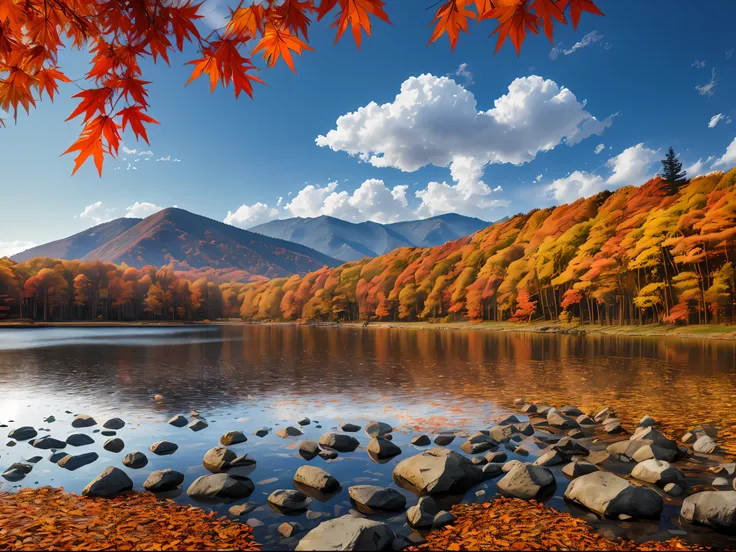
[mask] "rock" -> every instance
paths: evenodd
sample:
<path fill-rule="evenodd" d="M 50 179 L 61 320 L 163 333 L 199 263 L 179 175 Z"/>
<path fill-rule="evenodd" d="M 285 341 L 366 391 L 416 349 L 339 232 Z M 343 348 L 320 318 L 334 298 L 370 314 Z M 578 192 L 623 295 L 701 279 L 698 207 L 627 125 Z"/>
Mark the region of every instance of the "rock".
<path fill-rule="evenodd" d="M 8 437 L 17 441 L 25 441 L 33 438 L 37 436 L 37 431 L 33 427 L 27 426 L 23 426 L 10 431 Z"/>
<path fill-rule="evenodd" d="M 694 523 L 731 531 L 736 528 L 736 491 L 706 491 L 694 494 L 686 498 L 683 502 L 680 515 L 684 519 Z"/>
<path fill-rule="evenodd" d="M 646 416 L 642 417 L 638 423 L 638 427 L 652 427 L 656 425 L 657 423 L 651 416 L 645 415 Z"/>
<path fill-rule="evenodd" d="M 428 496 L 419 497 L 418 503 L 408 509 L 406 515 L 409 525 L 415 528 L 427 528 L 432 526 L 435 516 L 438 512 L 438 508 L 434 500 Z"/>
<path fill-rule="evenodd" d="M 117 418 L 112 418 L 105 421 L 102 425 L 103 428 L 111 430 L 120 430 L 125 426 L 125 422 L 121 419 L 116 417 Z"/>
<path fill-rule="evenodd" d="M 142 468 L 147 465 L 148 461 L 147 457 L 141 452 L 136 451 L 132 452 L 125 456 L 122 462 L 124 466 L 134 469 L 138 469 Z"/>
<path fill-rule="evenodd" d="M 275 434 L 279 437 L 284 438 L 300 436 L 304 433 L 297 428 L 292 426 L 287 427 L 282 429 Z"/>
<path fill-rule="evenodd" d="M 144 489 L 154 493 L 169 491 L 176 489 L 182 484 L 185 478 L 184 474 L 171 469 L 156 470 L 150 474 L 143 484 Z"/>
<path fill-rule="evenodd" d="M 305 417 L 303 418 L 297 422 L 299 424 L 297 425 L 304 426 L 309 425 L 311 422 L 311 420 L 307 417 Z"/>
<path fill-rule="evenodd" d="M 46 423 L 52 423 L 56 421 L 56 420 L 55 416 L 51 415 L 52 416 L 49 416 L 43 420 Z"/>
<path fill-rule="evenodd" d="M 517 406 L 522 405 L 526 402 L 524 400 L 523 398 L 515 398 L 513 402 L 513 404 Z"/>
<path fill-rule="evenodd" d="M 654 427 L 644 427 L 638 429 L 630 438 L 631 441 L 650 441 L 646 444 L 653 444 L 663 448 L 670 449 L 678 453 L 679 451 L 677 444 L 674 440 L 669 439 L 663 435 Z"/>
<path fill-rule="evenodd" d="M 707 454 L 711 454 L 717 451 L 719 447 L 713 439 L 707 435 L 703 435 L 696 440 L 693 446 L 694 451 L 697 452 Z"/>
<path fill-rule="evenodd" d="M 242 443 L 247 441 L 247 438 L 242 431 L 230 431 L 220 437 L 220 443 L 225 446 L 227 446 Z"/>
<path fill-rule="evenodd" d="M 499 445 L 489 437 L 483 435 L 481 439 L 472 440 L 473 436 L 461 445 L 461 449 L 468 454 L 478 454 L 489 450 Z"/>
<path fill-rule="evenodd" d="M 497 425 L 509 425 L 521 423 L 521 419 L 520 421 L 516 416 L 512 415 L 510 415 L 497 422 Z"/>
<path fill-rule="evenodd" d="M 174 453 L 178 449 L 178 445 L 169 441 L 160 441 L 153 444 L 150 447 L 151 452 L 158 455 L 169 455 Z"/>
<path fill-rule="evenodd" d="M 600 470 L 595 465 L 589 462 L 582 460 L 578 461 L 572 462 L 563 467 L 562 472 L 569 477 L 573 479 L 587 474 L 595 472 Z"/>
<path fill-rule="evenodd" d="M 283 537 L 288 538 L 303 531 L 303 527 L 299 523 L 295 522 L 284 522 L 278 526 L 277 530 Z"/>
<path fill-rule="evenodd" d="M 598 423 L 602 422 L 608 418 L 613 417 L 614 417 L 614 414 L 612 410 L 606 407 L 607 408 L 604 408 L 595 415 L 594 415 L 593 419 Z"/>
<path fill-rule="evenodd" d="M 590 452 L 586 459 L 589 462 L 595 465 L 601 464 L 610 458 L 610 454 L 605 451 L 593 451 L 595 452 Z"/>
<path fill-rule="evenodd" d="M 440 434 L 434 439 L 434 443 L 439 446 L 446 446 L 452 443 L 455 439 L 455 435 L 451 434 Z"/>
<path fill-rule="evenodd" d="M 358 440 L 351 436 L 337 433 L 328 433 L 319 438 L 319 446 L 329 448 L 339 452 L 353 452 L 359 445 Z"/>
<path fill-rule="evenodd" d="M 264 523 L 254 518 L 250 518 L 246 521 L 246 525 L 247 525 L 252 528 L 256 528 L 261 527 L 265 524 Z"/>
<path fill-rule="evenodd" d="M 506 461 L 508 457 L 506 453 L 502 451 L 498 451 L 494 452 L 488 452 L 485 454 L 485 458 L 488 463 L 502 463 Z"/>
<path fill-rule="evenodd" d="M 620 434 L 625 432 L 625 431 L 621 424 L 619 420 L 607 420 L 604 424 L 604 430 L 609 434 Z"/>
<path fill-rule="evenodd" d="M 83 489 L 82 493 L 84 496 L 108 498 L 112 498 L 133 488 L 133 482 L 125 472 L 115 467 L 107 467 Z"/>
<path fill-rule="evenodd" d="M 208 425 L 205 421 L 200 419 L 196 419 L 189 423 L 188 426 L 191 430 L 196 432 L 204 429 L 208 427 Z"/>
<path fill-rule="evenodd" d="M 570 458 L 575 455 L 582 456 L 586 456 L 589 454 L 589 450 L 574 439 L 566 436 L 559 440 L 559 441 L 551 447 L 566 458 Z"/>
<path fill-rule="evenodd" d="M 347 424 L 342 424 L 340 427 L 342 431 L 347 432 L 358 432 L 361 428 L 362 427 L 351 423 L 345 423 Z"/>
<path fill-rule="evenodd" d="M 510 471 L 498 482 L 497 487 L 498 492 L 504 496 L 526 499 L 535 499 L 555 485 L 555 480 L 551 471 L 546 468 L 532 465 L 533 464 L 521 464 L 516 466 Z"/>
<path fill-rule="evenodd" d="M 581 426 L 591 426 L 596 424 L 596 422 L 588 416 L 584 414 L 582 414 L 576 418 L 576 422 Z"/>
<path fill-rule="evenodd" d="M 326 550 L 359 551 L 369 552 L 386 550 L 390 548 L 395 537 L 394 533 L 386 524 L 364 518 L 355 517 L 347 515 L 323 522 L 308 533 L 297 545 L 296 551 L 313 551 Z"/>
<path fill-rule="evenodd" d="M 560 429 L 572 429 L 578 427 L 578 423 L 573 419 L 567 416 L 565 416 L 555 411 L 550 411 L 547 415 L 547 421 L 550 426 Z"/>
<path fill-rule="evenodd" d="M 554 408 L 547 405 L 536 405 L 537 409 L 537 413 L 541 415 L 546 416 L 551 410 L 555 410 Z"/>
<path fill-rule="evenodd" d="M 237 517 L 245 515 L 251 512 L 257 508 L 258 504 L 254 502 L 247 502 L 246 504 L 242 504 L 233 506 L 229 508 L 228 513 L 233 516 Z"/>
<path fill-rule="evenodd" d="M 235 475 L 231 475 L 224 473 L 215 474 L 202 476 L 196 479 L 187 490 L 187 495 L 193 498 L 228 499 L 238 499 L 247 497 L 254 491 L 254 484 L 249 478 Z"/>
<path fill-rule="evenodd" d="M 203 459 L 202 465 L 211 472 L 216 473 L 221 473 L 226 471 L 231 468 L 247 466 L 255 463 L 255 461 L 247 455 L 238 456 L 231 450 L 219 444 L 218 446 L 208 450 Z"/>
<path fill-rule="evenodd" d="M 727 479 L 723 477 L 719 477 L 715 479 L 714 479 L 712 483 L 710 484 L 713 486 L 729 486 L 729 483 Z"/>
<path fill-rule="evenodd" d="M 482 475 L 483 479 L 487 479 L 492 478 L 498 476 L 503 472 L 501 464 L 493 463 L 488 463 L 482 466 Z"/>
<path fill-rule="evenodd" d="M 571 438 L 573 439 L 577 439 L 584 438 L 585 436 L 584 432 L 580 429 L 573 429 L 569 431 L 567 435 Z"/>
<path fill-rule="evenodd" d="M 101 435 L 111 437 L 109 436 L 114 436 L 116 435 L 116 431 L 110 430 L 104 430 L 100 432 Z M 92 432 L 96 432 L 99 430 L 95 430 Z"/>
<path fill-rule="evenodd" d="M 300 466 L 295 473 L 293 480 L 296 483 L 301 484 L 307 487 L 315 489 L 324 493 L 330 493 L 340 488 L 340 484 L 338 480 L 322 469 L 314 466 Z"/>
<path fill-rule="evenodd" d="M 633 454 L 631 458 L 637 462 L 643 462 L 650 459 L 663 460 L 669 462 L 675 459 L 676 455 L 675 450 L 667 449 L 651 444 L 647 444 L 637 449 Z"/>
<path fill-rule="evenodd" d="M 636 518 L 651 518 L 658 517 L 663 509 L 663 501 L 657 492 L 647 487 L 634 485 L 628 481 L 610 472 L 597 471 L 574 479 L 567 488 L 564 494 L 565 498 L 579 504 L 600 515 L 615 518 L 622 514 Z"/>
<path fill-rule="evenodd" d="M 455 522 L 457 518 L 455 515 L 450 512 L 444 510 L 437 513 L 433 520 L 432 527 L 434 529 L 439 529 Z"/>
<path fill-rule="evenodd" d="M 534 434 L 535 432 L 534 428 L 532 424 L 528 422 L 524 423 L 521 423 L 516 426 L 519 432 L 520 433 L 526 436 L 530 436 Z"/>
<path fill-rule="evenodd" d="M 518 460 L 512 460 L 502 465 L 502 471 L 503 473 L 507 473 L 509 472 L 517 466 L 519 465 L 523 465 L 523 462 L 522 462 Z"/>
<path fill-rule="evenodd" d="M 684 490 L 681 484 L 673 483 L 669 483 L 664 486 L 664 491 L 672 496 L 679 496 L 683 494 Z"/>
<path fill-rule="evenodd" d="M 494 426 L 488 430 L 488 436 L 493 440 L 490 442 L 500 443 L 510 439 L 513 435 L 518 433 L 518 429 L 513 426 Z"/>
<path fill-rule="evenodd" d="M 319 453 L 320 458 L 321 458 L 326 461 L 335 459 L 338 457 L 338 453 L 334 451 L 330 450 L 321 450 Z"/>
<path fill-rule="evenodd" d="M 637 464 L 631 472 L 631 476 L 639 480 L 656 484 L 661 487 L 667 484 L 684 480 L 683 474 L 668 462 L 654 459 L 649 459 Z"/>
<path fill-rule="evenodd" d="M 383 488 L 378 486 L 366 485 L 359 485 L 350 487 L 348 491 L 350 498 L 358 504 L 369 508 L 379 510 L 394 511 L 403 510 L 406 505 L 406 499 L 402 494 L 395 490 L 390 488 Z"/>
<path fill-rule="evenodd" d="M 10 466 L 3 472 L 2 477 L 9 481 L 14 482 L 18 481 L 24 478 L 27 474 L 31 472 L 33 468 L 33 465 L 29 463 L 15 463 Z"/>
<path fill-rule="evenodd" d="M 121 452 L 124 448 L 124 442 L 119 438 L 111 438 L 104 443 L 103 448 L 110 452 L 117 453 Z"/>
<path fill-rule="evenodd" d="M 692 444 L 705 434 L 715 440 L 718 432 L 716 428 L 711 426 L 707 426 L 705 427 L 700 427 L 694 428 L 688 431 L 681 439 L 684 443 L 688 444 Z"/>
<path fill-rule="evenodd" d="M 12 447 L 16 446 L 16 441 L 10 440 L 12 441 L 8 441 L 6 444 L 7 447 Z"/>
<path fill-rule="evenodd" d="M 534 465 L 539 466 L 553 466 L 562 464 L 567 460 L 558 451 L 554 450 L 548 450 L 534 462 Z"/>
<path fill-rule="evenodd" d="M 373 438 L 365 449 L 371 454 L 380 460 L 394 457 L 402 453 L 402 449 L 390 441 L 382 438 Z"/>
<path fill-rule="evenodd" d="M 721 463 L 715 471 L 715 473 L 723 474 L 725 476 L 732 476 L 736 474 L 736 463 L 730 462 L 732 463 Z"/>
<path fill-rule="evenodd" d="M 310 440 L 306 440 L 301 442 L 299 449 L 299 454 L 304 458 L 308 460 L 312 459 L 319 454 L 320 450 L 318 444 L 314 441 Z"/>
<path fill-rule="evenodd" d="M 481 466 L 487 463 L 487 461 L 484 457 L 476 456 L 471 458 L 471 463 L 475 464 L 473 465 Z"/>
<path fill-rule="evenodd" d="M 66 447 L 66 442 L 58 440 L 47 435 L 36 439 L 30 442 L 31 446 L 35 448 L 43 450 L 54 449 L 62 449 Z"/>
<path fill-rule="evenodd" d="M 371 421 L 366 425 L 365 430 L 366 434 L 373 438 L 383 436 L 392 432 L 393 430 L 392 426 L 386 423 L 375 421 Z"/>
<path fill-rule="evenodd" d="M 68 445 L 76 447 L 81 446 L 92 444 L 95 442 L 93 438 L 86 434 L 80 434 L 73 434 L 66 438 L 66 442 Z"/>
<path fill-rule="evenodd" d="M 293 490 L 276 490 L 269 495 L 267 501 L 281 511 L 292 512 L 299 512 L 307 509 L 309 502 L 308 497 L 299 491 Z"/>
<path fill-rule="evenodd" d="M 430 438 L 426 435 L 419 435 L 411 439 L 411 444 L 415 446 L 419 446 L 422 447 L 427 446 L 431 444 L 431 442 Z"/>
<path fill-rule="evenodd" d="M 270 429 L 264 427 L 255 431 L 254 434 L 259 437 L 265 437 L 270 431 Z"/>
<path fill-rule="evenodd" d="M 182 427 L 186 426 L 189 422 L 188 422 L 187 418 L 181 415 L 177 415 L 169 420 L 167 423 L 170 425 L 177 427 Z"/>
<path fill-rule="evenodd" d="M 74 418 L 71 424 L 73 428 L 81 428 L 90 427 L 96 425 L 96 421 L 91 416 L 85 415 L 78 415 L 74 417 Z"/>
<path fill-rule="evenodd" d="M 532 414 L 537 412 L 537 408 L 535 404 L 526 403 L 521 409 L 522 413 Z"/>
<path fill-rule="evenodd" d="M 577 417 L 585 414 L 581 411 L 581 410 L 574 406 L 563 406 L 560 410 L 561 413 L 567 416 L 573 417 Z"/>
<path fill-rule="evenodd" d="M 481 481 L 482 477 L 480 469 L 472 464 L 467 458 L 453 451 L 443 448 L 435 447 L 400 462 L 393 470 L 394 481 L 402 487 L 412 487 L 423 493 L 439 493 L 464 490 Z"/>
<path fill-rule="evenodd" d="M 58 461 L 56 464 L 70 471 L 73 471 L 86 465 L 90 464 L 99 458 L 98 454 L 94 452 L 90 452 L 74 456 L 68 455 Z"/>
<path fill-rule="evenodd" d="M 49 456 L 49 461 L 56 464 L 61 460 L 66 457 L 70 455 L 64 452 L 56 452 L 58 453 L 54 453 Z"/>

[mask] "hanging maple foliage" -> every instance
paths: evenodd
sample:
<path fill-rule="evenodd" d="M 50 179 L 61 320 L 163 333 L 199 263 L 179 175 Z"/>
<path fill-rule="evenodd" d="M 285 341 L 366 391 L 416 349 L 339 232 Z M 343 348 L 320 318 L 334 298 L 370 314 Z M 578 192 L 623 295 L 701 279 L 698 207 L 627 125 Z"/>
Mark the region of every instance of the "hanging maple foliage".
<path fill-rule="evenodd" d="M 171 52 L 183 50 L 185 41 L 198 44 L 201 57 L 187 63 L 194 66 L 190 81 L 207 76 L 213 91 L 219 82 L 224 88 L 232 84 L 236 98 L 243 92 L 253 97 L 253 83 L 264 83 L 254 73 L 257 69 L 250 57 L 260 53 L 269 67 L 282 60 L 295 72 L 293 55 L 313 50 L 308 43 L 308 30 L 314 16 L 318 22 L 332 13 L 337 42 L 349 28 L 359 49 L 363 32 L 371 36 L 372 17 L 390 23 L 382 0 L 242 0 L 233 10 L 225 27 L 203 36 L 196 25 L 202 4 L 187 0 L 0 0 L 0 108 L 17 116 L 19 107 L 29 111 L 45 93 L 52 102 L 61 82 L 72 82 L 58 67 L 58 53 L 65 48 L 88 48 L 92 54 L 91 67 L 84 77 L 75 81 L 83 90 L 74 96 L 80 103 L 67 120 L 81 117 L 82 128 L 79 139 L 63 153 L 76 153 L 73 175 L 91 156 L 101 176 L 104 155 L 116 156 L 123 132 L 129 125 L 136 137 L 148 142 L 146 126 L 159 123 L 148 114 L 147 85 L 151 83 L 142 79 L 141 61 L 149 58 L 170 63 Z M 554 23 L 567 24 L 566 10 L 570 13 L 573 26 L 577 27 L 582 11 L 603 15 L 591 0 L 447 0 L 437 8 L 430 43 L 447 34 L 453 50 L 461 31 L 468 32 L 469 20 L 495 20 L 497 25 L 492 34 L 498 34 L 497 51 L 509 36 L 518 53 L 528 31 L 536 35 L 541 24 L 551 42 Z"/>

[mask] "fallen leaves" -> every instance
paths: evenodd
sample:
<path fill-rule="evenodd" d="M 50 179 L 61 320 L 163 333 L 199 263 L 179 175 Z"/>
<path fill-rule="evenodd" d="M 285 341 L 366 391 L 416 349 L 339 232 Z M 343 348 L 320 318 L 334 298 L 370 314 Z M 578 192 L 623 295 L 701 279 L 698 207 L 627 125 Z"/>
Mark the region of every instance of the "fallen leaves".
<path fill-rule="evenodd" d="M 228 520 L 194 507 L 181 506 L 167 500 L 158 500 L 152 494 L 130 493 L 112 500 L 82 497 L 49 487 L 34 489 L 22 489 L 15 493 L 0 493 L 0 550 L 101 550 L 105 549 L 124 550 L 260 550 L 252 537 L 252 529 L 246 525 Z"/>

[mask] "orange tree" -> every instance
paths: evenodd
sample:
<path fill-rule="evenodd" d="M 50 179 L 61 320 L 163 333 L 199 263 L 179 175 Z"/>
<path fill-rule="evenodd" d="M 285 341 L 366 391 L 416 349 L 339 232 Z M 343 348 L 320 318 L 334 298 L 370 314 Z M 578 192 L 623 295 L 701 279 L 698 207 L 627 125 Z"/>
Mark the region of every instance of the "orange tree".
<path fill-rule="evenodd" d="M 83 89 L 73 96 L 80 102 L 67 120 L 81 117 L 82 127 L 79 139 L 63 153 L 76 153 L 74 172 L 91 157 L 101 175 L 104 155 L 117 155 L 122 133 L 129 126 L 136 138 L 148 141 L 145 125 L 158 124 L 148 113 L 147 91 L 140 64 L 144 58 L 161 59 L 168 64 L 171 52 L 183 50 L 185 42 L 195 42 L 202 57 L 188 62 L 194 68 L 189 82 L 206 74 L 213 90 L 219 82 L 224 88 L 232 84 L 236 97 L 242 92 L 252 97 L 254 83 L 263 82 L 254 74 L 257 70 L 250 57 L 260 53 L 268 65 L 273 66 L 280 58 L 294 71 L 293 54 L 313 49 L 308 45 L 308 31 L 312 21 L 333 15 L 337 42 L 349 28 L 359 49 L 363 31 L 370 36 L 372 17 L 391 23 L 381 0 L 242 0 L 231 11 L 227 26 L 203 36 L 195 24 L 202 4 L 189 0 L 0 0 L 0 108 L 16 116 L 20 106 L 28 112 L 45 93 L 52 101 L 61 82 L 71 82 L 58 66 L 58 54 L 62 48 L 88 48 L 91 53 L 90 70 L 76 83 Z M 496 52 L 509 37 L 518 52 L 528 31 L 536 35 L 541 26 L 551 42 L 554 23 L 567 24 L 567 13 L 576 29 L 583 11 L 603 15 L 592 0 L 441 0 L 432 22 L 435 26 L 430 38 L 431 43 L 446 34 L 453 50 L 462 31 L 467 33 L 470 20 L 494 20 L 498 37 Z"/>

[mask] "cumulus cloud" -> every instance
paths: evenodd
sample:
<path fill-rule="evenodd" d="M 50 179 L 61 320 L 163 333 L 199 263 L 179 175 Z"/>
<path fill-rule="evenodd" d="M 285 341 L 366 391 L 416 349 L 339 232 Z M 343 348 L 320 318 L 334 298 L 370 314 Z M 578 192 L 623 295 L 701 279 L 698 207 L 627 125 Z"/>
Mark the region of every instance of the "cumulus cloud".
<path fill-rule="evenodd" d="M 708 124 L 708 128 L 713 128 L 717 126 L 721 121 L 724 121 L 724 124 L 731 124 L 732 121 L 730 117 L 721 113 L 717 113 L 719 114 L 713 116 L 710 120 Z"/>
<path fill-rule="evenodd" d="M 243 204 L 234 212 L 229 211 L 223 222 L 227 224 L 246 229 L 276 219 L 279 215 L 279 211 L 273 208 L 269 208 L 266 204 L 258 202 L 250 206 Z"/>
<path fill-rule="evenodd" d="M 715 156 L 710 156 L 705 159 L 700 159 L 691 165 L 685 168 L 686 173 L 689 178 L 692 178 L 706 174 L 708 172 L 707 169 L 712 164 L 715 159 Z"/>
<path fill-rule="evenodd" d="M 601 153 L 605 148 L 605 145 L 601 143 L 595 148 L 594 152 L 596 155 Z"/>
<path fill-rule="evenodd" d="M 582 197 L 589 197 L 603 191 L 606 187 L 606 182 L 601 176 L 581 171 L 575 171 L 568 176 L 554 181 L 546 188 L 559 203 L 570 203 Z"/>
<path fill-rule="evenodd" d="M 713 163 L 713 167 L 728 167 L 736 165 L 736 137 L 727 148 L 723 156 L 722 156 Z"/>
<path fill-rule="evenodd" d="M 0 241 L 0 258 L 6 257 L 10 257 L 15 254 L 26 250 L 36 246 L 37 244 L 27 241 L 17 240 L 12 241 Z"/>
<path fill-rule="evenodd" d="M 112 220 L 114 217 L 115 208 L 107 208 L 100 200 L 85 207 L 82 213 L 81 213 L 73 218 L 87 219 L 92 220 L 96 224 L 100 224 Z"/>
<path fill-rule="evenodd" d="M 709 97 L 714 95 L 714 90 L 717 85 L 716 72 L 714 67 L 712 73 L 711 79 L 707 84 L 701 85 L 696 86 L 696 90 L 700 95 L 709 96 Z"/>
<path fill-rule="evenodd" d="M 145 218 L 162 210 L 163 208 L 152 203 L 144 202 L 135 202 L 134 204 L 127 207 L 125 218 Z"/>

